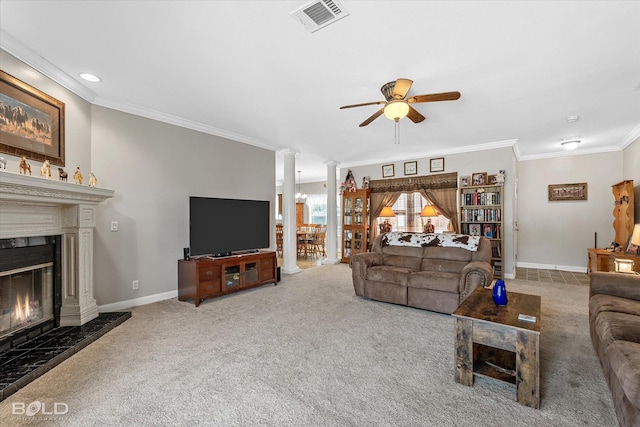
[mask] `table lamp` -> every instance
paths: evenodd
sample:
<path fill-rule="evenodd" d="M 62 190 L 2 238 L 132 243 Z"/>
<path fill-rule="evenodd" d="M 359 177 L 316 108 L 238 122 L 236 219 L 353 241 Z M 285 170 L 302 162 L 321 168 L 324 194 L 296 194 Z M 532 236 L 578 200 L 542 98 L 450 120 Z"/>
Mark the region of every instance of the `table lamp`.
<path fill-rule="evenodd" d="M 633 232 L 629 243 L 635 246 L 635 253 L 636 255 L 640 255 L 640 224 L 635 224 Z"/>
<path fill-rule="evenodd" d="M 440 215 L 432 205 L 427 205 L 423 207 L 423 208 L 420 214 L 421 217 L 428 217 L 427 223 L 423 224 L 423 233 L 435 233 L 435 228 L 431 221 L 430 217 L 436 217 Z"/>
<path fill-rule="evenodd" d="M 380 225 L 380 232 L 383 233 L 390 232 L 391 230 L 391 225 L 389 222 L 388 218 L 390 218 L 395 217 L 395 213 L 394 213 L 392 208 L 388 206 L 387 206 L 382 209 L 382 210 L 379 215 L 379 217 L 385 218 L 384 222 Z"/>

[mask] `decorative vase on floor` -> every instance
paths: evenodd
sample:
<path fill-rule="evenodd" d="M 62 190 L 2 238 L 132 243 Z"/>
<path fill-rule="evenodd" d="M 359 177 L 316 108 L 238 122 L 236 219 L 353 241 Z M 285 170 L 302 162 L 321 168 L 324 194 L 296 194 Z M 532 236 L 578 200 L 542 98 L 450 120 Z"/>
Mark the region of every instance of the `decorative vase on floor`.
<path fill-rule="evenodd" d="M 493 299 L 496 305 L 501 306 L 506 306 L 507 302 L 507 297 L 506 288 L 504 280 L 497 280 L 493 288 Z"/>

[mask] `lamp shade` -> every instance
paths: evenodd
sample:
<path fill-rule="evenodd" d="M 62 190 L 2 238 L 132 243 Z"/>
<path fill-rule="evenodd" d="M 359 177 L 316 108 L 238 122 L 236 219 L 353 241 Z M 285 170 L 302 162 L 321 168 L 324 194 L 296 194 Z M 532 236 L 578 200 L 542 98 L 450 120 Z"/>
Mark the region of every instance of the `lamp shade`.
<path fill-rule="evenodd" d="M 638 246 L 640 246 L 640 224 L 635 224 L 632 236 L 630 242 L 635 245 Z"/>
<path fill-rule="evenodd" d="M 390 100 L 384 108 L 384 114 L 388 119 L 397 121 L 398 120 L 405 117 L 409 111 L 409 105 L 403 100 Z"/>
<path fill-rule="evenodd" d="M 395 217 L 395 213 L 394 213 L 392 208 L 387 206 L 388 207 L 384 207 L 379 215 L 379 217 Z"/>
<path fill-rule="evenodd" d="M 429 205 L 425 205 L 427 206 L 424 206 L 420 214 L 421 217 L 435 217 L 439 216 L 439 214 L 434 207 L 435 206 Z"/>

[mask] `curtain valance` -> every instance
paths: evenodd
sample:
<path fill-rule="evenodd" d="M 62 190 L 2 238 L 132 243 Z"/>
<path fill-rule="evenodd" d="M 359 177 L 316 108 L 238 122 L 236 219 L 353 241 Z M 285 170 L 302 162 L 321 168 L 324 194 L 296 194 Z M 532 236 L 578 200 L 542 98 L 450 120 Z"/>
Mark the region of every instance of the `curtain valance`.
<path fill-rule="evenodd" d="M 369 188 L 372 193 L 405 192 L 413 192 L 423 190 L 429 190 L 442 189 L 457 188 L 457 183 L 458 175 L 456 171 L 451 173 L 447 173 L 413 177 L 399 178 L 375 180 L 371 180 L 369 184 Z"/>

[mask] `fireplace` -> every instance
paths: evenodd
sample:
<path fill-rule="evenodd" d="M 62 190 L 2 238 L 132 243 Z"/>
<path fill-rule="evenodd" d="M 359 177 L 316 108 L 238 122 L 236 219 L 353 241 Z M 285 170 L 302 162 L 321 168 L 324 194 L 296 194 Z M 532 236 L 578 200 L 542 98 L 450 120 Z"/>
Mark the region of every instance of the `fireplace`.
<path fill-rule="evenodd" d="M 41 236 L 43 237 L 0 239 L 0 349 L 11 348 L 22 342 L 59 325 L 60 309 L 60 236 Z"/>
<path fill-rule="evenodd" d="M 3 311 L 8 310 L 3 296 L 14 293 L 15 299 L 9 303 L 22 310 L 21 318 L 25 318 L 24 310 L 33 310 L 26 320 L 10 319 L 9 331 L 15 328 L 28 328 L 37 324 L 51 322 L 43 319 L 53 316 L 54 326 L 80 326 L 98 317 L 98 309 L 94 294 L 93 270 L 94 240 L 97 205 L 114 196 L 114 191 L 110 190 L 12 173 L 0 170 L 0 242 L 11 242 L 18 254 L 17 259 L 32 257 L 21 252 L 53 247 L 52 261 L 33 262 L 29 265 L 16 264 L 9 268 L 2 268 L 2 301 L 3 319 L 7 317 Z M 32 279 L 43 277 L 46 281 L 51 275 L 55 289 L 44 290 L 29 284 Z M 40 297 L 49 297 L 48 293 L 53 293 L 53 310 L 48 303 L 40 301 Z M 29 304 L 25 306 L 25 298 L 29 298 Z M 25 296 L 25 287 L 31 294 Z M 46 265 L 54 261 L 53 267 Z M 4 274 L 12 270 L 16 270 L 10 274 Z M 2 332 L 6 328 L 3 322 Z M 11 286 L 4 285 L 10 282 Z"/>

